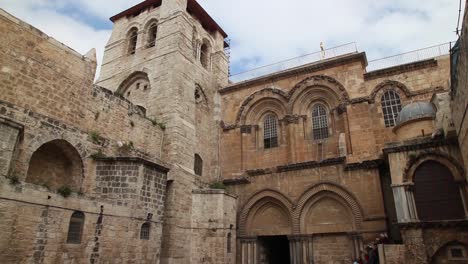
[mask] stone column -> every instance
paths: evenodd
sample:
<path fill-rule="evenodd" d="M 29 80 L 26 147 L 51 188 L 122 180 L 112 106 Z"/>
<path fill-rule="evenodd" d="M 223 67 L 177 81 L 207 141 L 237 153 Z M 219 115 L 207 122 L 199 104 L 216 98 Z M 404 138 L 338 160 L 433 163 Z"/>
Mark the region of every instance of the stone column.
<path fill-rule="evenodd" d="M 313 239 L 312 235 L 303 235 L 299 236 L 288 236 L 290 248 L 290 260 L 291 264 L 308 264 L 313 262 Z"/>
<path fill-rule="evenodd" d="M 361 257 L 361 252 L 363 249 L 363 242 L 362 237 L 360 233 L 350 233 L 348 234 L 352 242 L 353 246 L 353 259 L 355 259 Z"/>
<path fill-rule="evenodd" d="M 468 219 L 468 205 L 467 188 L 467 182 L 465 181 L 459 181 L 461 182 L 457 182 L 459 189 L 463 206 L 464 207 L 465 217 L 466 218 Z"/>
<path fill-rule="evenodd" d="M 401 223 L 410 222 L 414 222 L 418 221 L 417 212 L 412 188 L 414 184 L 412 183 L 404 183 L 406 184 L 392 185 L 393 192 L 397 214 L 398 222 Z"/>
<path fill-rule="evenodd" d="M 241 264 L 257 264 L 258 262 L 258 251 L 257 238 L 255 237 L 252 237 L 248 238 L 244 238 L 240 239 L 241 245 Z"/>

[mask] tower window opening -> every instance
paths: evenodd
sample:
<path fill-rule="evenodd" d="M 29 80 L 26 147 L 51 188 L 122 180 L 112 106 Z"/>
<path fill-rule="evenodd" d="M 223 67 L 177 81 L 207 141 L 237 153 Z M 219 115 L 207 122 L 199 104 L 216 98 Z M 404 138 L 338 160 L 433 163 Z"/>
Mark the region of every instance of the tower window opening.
<path fill-rule="evenodd" d="M 135 28 L 130 31 L 129 36 L 128 53 L 132 55 L 135 54 L 137 45 L 138 35 L 138 30 Z"/>
<path fill-rule="evenodd" d="M 148 47 L 154 47 L 156 43 L 157 33 L 157 25 L 158 24 L 154 23 L 150 26 L 148 33 Z"/>
<path fill-rule="evenodd" d="M 201 176 L 202 176 L 203 170 L 203 161 L 199 154 L 195 154 L 194 159 L 194 171 L 196 175 Z"/>
<path fill-rule="evenodd" d="M 208 45 L 204 43 L 204 44 L 201 45 L 200 52 L 200 61 L 202 65 L 205 69 L 208 69 L 209 67 L 209 61 L 210 51 Z"/>

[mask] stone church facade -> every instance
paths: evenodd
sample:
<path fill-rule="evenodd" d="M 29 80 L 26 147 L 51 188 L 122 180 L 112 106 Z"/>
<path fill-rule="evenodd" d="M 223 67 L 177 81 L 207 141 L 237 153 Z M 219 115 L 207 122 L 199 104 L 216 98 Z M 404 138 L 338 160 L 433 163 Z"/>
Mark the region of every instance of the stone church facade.
<path fill-rule="evenodd" d="M 0 9 L 0 188 L 0 263 L 231 263 L 250 264 L 273 263 L 350 263 L 361 256 L 364 248 L 382 233 L 388 233 L 393 243 L 379 248 L 384 263 L 461 263 L 468 261 L 467 130 L 466 114 L 467 96 L 467 25 L 451 54 L 368 72 L 365 52 L 355 52 L 240 82 L 229 82 L 229 59 L 225 51 L 227 35 L 195 0 L 147 0 L 112 17 L 114 28 L 106 46 L 99 79 L 93 83 L 97 65 L 94 51 L 81 55 L 13 16 Z"/>

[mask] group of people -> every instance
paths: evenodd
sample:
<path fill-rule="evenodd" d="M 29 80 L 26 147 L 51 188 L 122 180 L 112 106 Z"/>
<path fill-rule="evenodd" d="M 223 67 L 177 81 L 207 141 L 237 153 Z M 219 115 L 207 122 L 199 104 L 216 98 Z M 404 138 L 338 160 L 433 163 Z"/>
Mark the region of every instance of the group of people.
<path fill-rule="evenodd" d="M 378 247 L 379 244 L 387 244 L 389 243 L 389 239 L 386 233 L 381 233 L 379 237 L 375 239 L 375 241 L 366 245 L 365 249 L 361 251 L 361 256 L 359 259 L 355 259 L 353 263 L 354 264 L 379 264 L 379 260 Z"/>

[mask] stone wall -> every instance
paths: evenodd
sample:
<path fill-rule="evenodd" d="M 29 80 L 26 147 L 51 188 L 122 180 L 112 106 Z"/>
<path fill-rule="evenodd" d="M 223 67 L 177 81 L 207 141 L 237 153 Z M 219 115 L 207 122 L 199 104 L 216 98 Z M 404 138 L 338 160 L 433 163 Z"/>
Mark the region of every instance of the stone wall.
<path fill-rule="evenodd" d="M 404 245 L 381 244 L 380 244 L 378 247 L 379 257 L 380 263 L 383 264 L 397 264 L 406 263 L 405 260 L 405 252 L 406 250 Z"/>
<path fill-rule="evenodd" d="M 235 248 L 236 238 L 236 224 L 235 220 L 236 214 L 236 198 L 228 194 L 222 190 L 196 190 L 193 192 L 192 213 L 191 256 L 191 263 L 203 263 L 234 264 L 236 252 Z"/>
<path fill-rule="evenodd" d="M 222 115 L 223 127 L 221 142 L 221 159 L 223 178 L 235 178 L 247 170 L 252 170 L 280 165 L 345 156 L 348 162 L 360 162 L 379 158 L 386 143 L 395 141 L 396 137 L 391 127 L 385 127 L 381 103 L 381 97 L 386 90 L 393 89 L 400 95 L 402 106 L 415 101 L 430 101 L 434 93 L 448 91 L 449 69 L 449 57 L 445 56 L 430 60 L 396 67 L 376 72 L 365 73 L 365 54 L 356 54 L 322 63 L 318 66 L 304 66 L 300 69 L 295 69 L 252 80 L 230 85 L 220 90 L 223 109 Z M 325 140 L 312 140 L 310 103 L 315 101 L 323 102 L 329 106 L 329 137 Z M 276 114 L 279 120 L 279 148 L 263 149 L 262 113 L 270 111 Z M 342 134 L 347 153 L 340 153 L 339 139 Z"/>
<path fill-rule="evenodd" d="M 452 79 L 452 101 L 451 103 L 454 125 L 458 135 L 458 139 L 463 157 L 465 167 L 468 167 L 468 116 L 467 112 L 468 106 L 468 9 L 465 11 L 459 43 L 459 48 L 458 61 L 457 65 L 452 68 L 452 71 L 456 72 L 455 80 Z"/>
<path fill-rule="evenodd" d="M 323 264 L 331 262 L 334 263 L 352 263 L 352 253 L 353 249 L 352 242 L 347 235 L 325 235 L 323 236 L 314 236 L 313 242 L 313 246 L 314 254 L 313 252 L 314 263 Z"/>
<path fill-rule="evenodd" d="M 10 171 L 12 163 L 12 159 L 13 159 L 15 155 L 15 151 L 18 140 L 19 135 L 22 131 L 22 126 L 15 123 L 13 123 L 2 118 L 0 121 L 0 137 L 2 140 L 0 147 L 0 176 L 6 177 L 10 175 Z"/>
<path fill-rule="evenodd" d="M 32 263 L 150 263 L 156 263 L 159 258 L 161 242 L 162 226 L 161 217 L 154 217 L 150 219 L 151 227 L 150 240 L 140 240 L 140 229 L 142 224 L 148 221 L 147 214 L 142 211 L 131 210 L 127 207 L 114 205 L 103 200 L 92 199 L 74 194 L 70 197 L 66 198 L 48 191 L 44 188 L 28 184 L 12 185 L 2 177 L 0 181 L 1 194 L 0 213 L 2 221 L 0 221 L 0 248 L 2 248 L 0 259 L 6 263 L 15 263 L 19 262 Z M 70 217 L 74 211 L 84 212 L 85 218 L 81 244 L 67 244 L 67 233 Z"/>
<path fill-rule="evenodd" d="M 164 138 L 164 128 L 149 119 L 132 103 L 123 97 L 101 87 L 92 85 L 96 64 L 93 51 L 84 57 L 34 28 L 0 10 L 0 30 L 3 37 L 0 46 L 0 59 L 2 63 L 0 74 L 0 154 L 1 220 L 1 259 L 11 263 L 21 262 L 48 263 L 154 263 L 159 261 L 160 256 L 167 172 L 166 165 L 160 160 Z M 80 244 L 67 244 L 67 234 L 70 217 L 75 210 L 85 214 L 84 232 Z M 151 224 L 149 241 L 140 239 L 140 228 L 145 221 Z M 65 187 L 70 188 L 71 196 L 67 198 Z"/>

